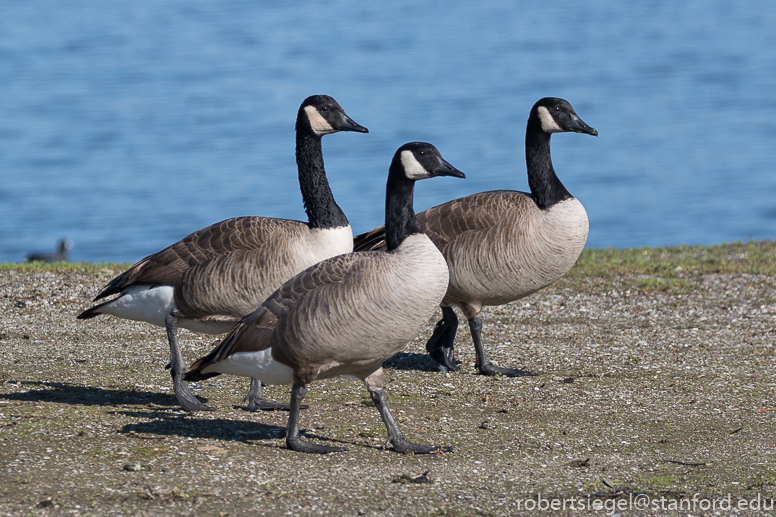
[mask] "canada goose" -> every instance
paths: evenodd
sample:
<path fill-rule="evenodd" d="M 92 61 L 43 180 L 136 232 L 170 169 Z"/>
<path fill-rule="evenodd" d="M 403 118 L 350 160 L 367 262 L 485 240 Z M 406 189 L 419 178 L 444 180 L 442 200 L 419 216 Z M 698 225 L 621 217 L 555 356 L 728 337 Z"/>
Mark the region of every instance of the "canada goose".
<path fill-rule="evenodd" d="M 178 325 L 194 331 L 215 334 L 227 333 L 238 320 L 253 311 L 265 298 L 292 276 L 323 259 L 352 251 L 352 232 L 347 218 L 335 201 L 325 174 L 321 143 L 322 135 L 342 131 L 369 132 L 366 128 L 354 122 L 334 99 L 328 96 L 318 95 L 306 98 L 298 112 L 296 123 L 296 156 L 300 185 L 308 222 L 262 217 L 239 217 L 226 220 L 195 232 L 161 251 L 145 258 L 114 279 L 95 297 L 94 301 L 119 293 L 117 297 L 84 311 L 77 318 L 86 319 L 102 314 L 110 314 L 121 318 L 144 321 L 166 328 L 171 350 L 171 373 L 178 402 L 187 411 L 212 410 L 193 396 L 182 379 L 185 368 L 177 338 Z M 248 397 L 248 409 L 269 409 L 286 406 L 262 401 L 260 382 L 253 379 Z"/>
<path fill-rule="evenodd" d="M 38 252 L 29 254 L 26 258 L 27 262 L 37 262 L 35 261 L 50 263 L 68 261 L 68 253 L 73 247 L 73 242 L 67 238 L 60 240 L 57 252 L 50 253 L 46 252 Z"/>
<path fill-rule="evenodd" d="M 501 305 L 527 296 L 557 281 L 573 266 L 584 247 L 588 232 L 588 218 L 583 205 L 567 191 L 553 169 L 550 152 L 550 138 L 552 133 L 573 131 L 598 136 L 597 132 L 578 117 L 568 101 L 557 98 L 543 98 L 533 106 L 528 119 L 526 133 L 526 159 L 530 194 L 516 191 L 493 191 L 474 194 L 439 205 L 418 214 L 418 219 L 425 232 L 445 256 L 450 270 L 450 284 L 442 303 L 442 317 L 427 344 L 428 354 L 446 370 L 457 371 L 453 347 L 458 321 L 452 306 L 459 305 L 468 320 L 476 353 L 476 368 L 484 375 L 502 374 L 508 376 L 533 375 L 527 371 L 494 367 L 488 358 L 482 344 L 480 311 L 483 305 Z M 385 232 L 382 226 L 355 238 L 354 250 L 382 249 L 385 245 Z"/>
<path fill-rule="evenodd" d="M 436 176 L 466 177 L 442 158 L 438 150 L 431 144 L 416 142 L 401 146 L 393 157 L 388 176 L 386 204 L 387 252 L 352 253 L 324 260 L 292 278 L 276 291 L 254 312 L 242 320 L 214 351 L 194 363 L 185 380 L 199 380 L 223 373 L 256 377 L 269 384 L 293 384 L 286 438 L 286 445 L 293 450 L 311 453 L 338 452 L 346 449 L 307 443 L 298 436 L 299 408 L 310 381 L 342 375 L 353 375 L 364 382 L 388 430 L 388 440 L 398 452 L 426 453 L 450 449 L 416 444 L 406 441 L 391 415 L 383 388 L 383 362 L 401 350 L 433 313 L 447 289 L 448 271 L 443 257 L 422 231 L 413 212 L 413 191 L 415 181 Z"/>

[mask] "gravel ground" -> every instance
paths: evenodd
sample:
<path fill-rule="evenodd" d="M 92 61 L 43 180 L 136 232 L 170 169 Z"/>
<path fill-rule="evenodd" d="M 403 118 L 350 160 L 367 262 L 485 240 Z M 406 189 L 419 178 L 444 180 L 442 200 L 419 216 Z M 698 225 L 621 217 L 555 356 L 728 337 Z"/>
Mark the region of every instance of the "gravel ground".
<path fill-rule="evenodd" d="M 287 451 L 282 438 L 287 412 L 248 413 L 242 409 L 247 379 L 222 376 L 197 384 L 193 391 L 218 408 L 213 413 L 189 414 L 176 408 L 167 371 L 168 347 L 163 329 L 107 317 L 78 322 L 75 317 L 118 269 L 75 266 L 50 270 L 20 267 L 0 271 L 0 515 L 486 515 L 565 514 L 634 514 L 646 504 L 650 514 L 725 515 L 769 514 L 776 494 L 776 411 L 773 370 L 776 357 L 776 277 L 771 274 L 695 274 L 692 289 L 643 290 L 607 281 L 579 281 L 581 272 L 532 297 L 484 312 L 484 336 L 495 363 L 538 371 L 538 377 L 490 378 L 474 375 L 474 355 L 467 328 L 462 327 L 456 344 L 463 373 L 439 373 L 422 353 L 433 322 L 398 356 L 387 363 L 387 391 L 394 416 L 410 440 L 454 447 L 453 453 L 423 456 L 401 455 L 381 448 L 386 431 L 363 386 L 345 378 L 313 383 L 299 425 L 311 440 L 346 445 L 348 452 L 316 456 Z M 181 341 L 188 361 L 210 350 L 217 340 L 182 330 Z M 269 387 L 266 399 L 288 401 L 288 387 Z M 633 285 L 651 285 L 642 274 Z"/>

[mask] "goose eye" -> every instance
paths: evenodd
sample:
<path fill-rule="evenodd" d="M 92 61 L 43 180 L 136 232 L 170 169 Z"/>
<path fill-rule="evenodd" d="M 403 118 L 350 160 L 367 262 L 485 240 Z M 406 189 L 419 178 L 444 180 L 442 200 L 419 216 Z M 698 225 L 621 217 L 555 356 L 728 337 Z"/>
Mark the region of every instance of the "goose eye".
<path fill-rule="evenodd" d="M 419 150 L 421 151 L 418 151 L 418 154 L 422 156 L 423 156 L 427 153 L 423 150 Z"/>
<path fill-rule="evenodd" d="M 325 106 L 325 105 L 321 107 L 321 111 L 325 112 L 329 110 L 328 106 Z"/>
<path fill-rule="evenodd" d="M 560 112 L 560 107 L 558 106 L 556 106 L 552 109 L 556 112 Z"/>

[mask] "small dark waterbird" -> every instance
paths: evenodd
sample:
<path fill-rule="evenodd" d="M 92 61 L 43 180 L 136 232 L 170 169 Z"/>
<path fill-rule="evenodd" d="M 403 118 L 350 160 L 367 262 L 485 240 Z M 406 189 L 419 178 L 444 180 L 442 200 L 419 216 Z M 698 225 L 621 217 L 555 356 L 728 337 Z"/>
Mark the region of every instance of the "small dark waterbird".
<path fill-rule="evenodd" d="M 26 258 L 26 262 L 43 262 L 47 263 L 64 262 L 68 261 L 69 252 L 73 247 L 73 242 L 68 239 L 61 239 L 56 252 L 37 252 L 29 254 Z"/>

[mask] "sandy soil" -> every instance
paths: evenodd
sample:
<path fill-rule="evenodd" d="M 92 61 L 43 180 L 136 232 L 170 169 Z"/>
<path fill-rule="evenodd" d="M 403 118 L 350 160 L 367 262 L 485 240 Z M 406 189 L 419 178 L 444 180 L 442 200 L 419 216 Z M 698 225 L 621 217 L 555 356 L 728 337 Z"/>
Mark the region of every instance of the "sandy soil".
<path fill-rule="evenodd" d="M 410 441 L 453 446 L 454 453 L 412 457 L 381 449 L 386 431 L 365 390 L 356 382 L 340 379 L 313 383 L 300 422 L 310 440 L 344 444 L 350 451 L 314 457 L 285 449 L 282 435 L 288 414 L 281 412 L 248 413 L 241 408 L 248 379 L 219 377 L 196 385 L 194 391 L 218 409 L 214 413 L 190 414 L 177 410 L 165 366 L 169 353 L 163 328 L 105 317 L 79 322 L 74 317 L 118 270 L 75 269 L 58 271 L 2 270 L 0 278 L 0 515 L 522 515 L 557 509 L 553 514 L 636 514 L 644 504 L 651 514 L 726 515 L 763 513 L 776 495 L 776 416 L 774 368 L 776 357 L 776 308 L 774 275 L 720 274 L 699 276 L 692 292 L 627 290 L 602 280 L 596 289 L 564 281 L 527 299 L 485 312 L 485 341 L 494 361 L 503 366 L 520 366 L 540 373 L 539 377 L 487 378 L 473 374 L 474 355 L 467 328 L 460 328 L 457 344 L 462 373 L 439 373 L 422 353 L 433 323 L 387 366 L 387 391 L 393 413 Z M 209 350 L 216 339 L 183 331 L 184 356 L 190 361 Z M 267 388 L 266 399 L 288 401 L 287 387 Z M 759 500 L 760 511 L 748 508 Z"/>

